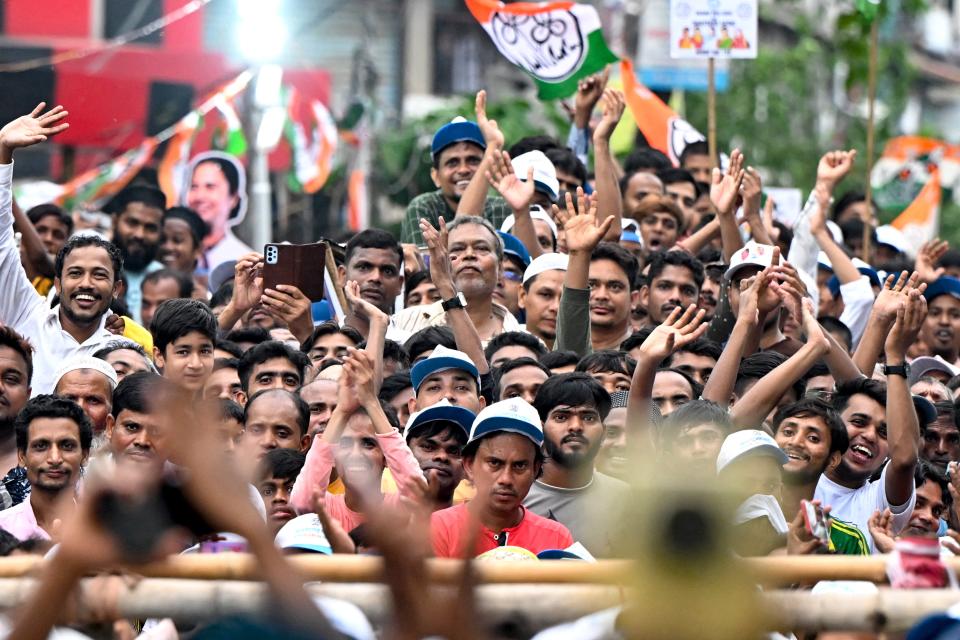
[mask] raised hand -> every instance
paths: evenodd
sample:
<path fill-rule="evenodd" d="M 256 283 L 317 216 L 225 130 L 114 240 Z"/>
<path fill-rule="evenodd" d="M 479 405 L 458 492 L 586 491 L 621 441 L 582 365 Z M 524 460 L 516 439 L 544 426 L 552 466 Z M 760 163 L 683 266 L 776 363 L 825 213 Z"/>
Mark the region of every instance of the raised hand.
<path fill-rule="evenodd" d="M 830 350 L 831 344 L 820 324 L 818 323 L 812 300 L 807 297 L 803 297 L 801 305 L 801 326 L 806 338 L 806 344 L 814 346 L 821 354 L 826 355 Z"/>
<path fill-rule="evenodd" d="M 735 208 L 745 174 L 743 168 L 744 158 L 739 149 L 734 149 L 731 154 L 727 172 L 722 174 L 719 168 L 713 168 L 710 198 L 720 215 L 732 215 Z"/>
<path fill-rule="evenodd" d="M 873 307 L 873 313 L 880 319 L 889 321 L 895 320 L 898 311 L 906 302 L 908 292 L 912 289 L 922 287 L 921 294 L 926 287 L 926 283 L 921 283 L 917 272 L 902 271 L 899 275 L 895 274 L 888 275 L 880 292 L 876 297 Z"/>
<path fill-rule="evenodd" d="M 430 268 L 431 280 L 437 288 L 441 298 L 445 300 L 454 297 L 457 293 L 453 273 L 453 259 L 449 256 L 448 243 L 448 232 L 445 220 L 440 216 L 439 223 L 439 230 L 435 228 L 425 219 L 420 219 L 420 226 L 421 232 L 430 254 Z"/>
<path fill-rule="evenodd" d="M 916 340 L 927 314 L 927 302 L 918 289 L 911 289 L 907 295 L 906 303 L 898 309 L 896 320 L 892 329 L 886 339 L 884 348 L 888 361 L 894 361 L 901 362 L 905 359 L 907 352 Z"/>
<path fill-rule="evenodd" d="M 488 119 L 486 112 L 486 94 L 485 90 L 481 90 L 476 94 L 475 107 L 477 122 L 483 135 L 488 148 L 492 150 L 501 149 L 505 143 L 505 138 L 496 121 Z"/>
<path fill-rule="evenodd" d="M 7 153 L 14 149 L 27 147 L 45 141 L 49 136 L 54 135 L 68 128 L 69 124 L 61 121 L 69 114 L 63 107 L 58 105 L 46 113 L 42 113 L 47 103 L 41 102 L 30 114 L 22 116 L 5 125 L 0 131 L 0 147 Z"/>
<path fill-rule="evenodd" d="M 817 172 L 817 183 L 822 184 L 831 192 L 835 187 L 851 170 L 854 164 L 856 156 L 856 150 L 845 151 L 841 150 L 829 151 L 822 156 L 819 162 Z"/>
<path fill-rule="evenodd" d="M 761 211 L 762 189 L 762 182 L 761 177 L 758 171 L 752 167 L 747 167 L 744 173 L 744 177 L 742 183 L 742 191 L 744 208 L 747 216 L 759 216 Z"/>
<path fill-rule="evenodd" d="M 349 374 L 358 399 L 361 406 L 368 406 L 372 403 L 379 405 L 377 394 L 378 383 L 376 379 L 375 370 L 374 356 L 366 351 L 352 348 L 348 348 L 348 354 L 344 361 L 344 372 Z"/>
<path fill-rule="evenodd" d="M 505 150 L 500 153 L 492 153 L 490 168 L 485 173 L 486 178 L 492 187 L 497 190 L 515 212 L 528 210 L 535 193 L 535 187 L 533 177 L 533 166 L 528 167 L 526 181 L 516 175 L 513 169 L 509 153 Z"/>
<path fill-rule="evenodd" d="M 820 539 L 814 537 L 807 528 L 803 513 L 802 507 L 788 526 L 787 543 L 787 551 L 788 555 L 808 555 L 825 552 L 826 548 Z M 823 511 L 825 518 L 829 512 L 830 507 L 824 507 Z M 814 500 L 813 503 L 819 506 L 819 501 Z"/>
<path fill-rule="evenodd" d="M 580 253 L 591 253 L 605 236 L 614 220 L 614 215 L 607 216 L 602 222 L 598 220 L 596 198 L 588 198 L 584 193 L 581 187 L 577 187 L 577 208 L 574 207 L 573 199 L 570 193 L 566 193 L 566 207 L 563 211 L 556 205 L 552 205 L 554 218 L 564 231 L 567 250 L 569 254 Z"/>
<path fill-rule="evenodd" d="M 622 92 L 614 89 L 607 89 L 603 91 L 602 104 L 602 118 L 595 128 L 593 136 L 594 141 L 609 141 L 617 125 L 620 121 L 623 115 L 625 108 L 625 99 Z"/>
<path fill-rule="evenodd" d="M 273 316 L 284 322 L 295 336 L 302 342 L 308 339 L 313 330 L 312 303 L 295 285 L 277 285 L 277 289 L 265 289 L 260 301 Z"/>
<path fill-rule="evenodd" d="M 234 286 L 231 303 L 237 312 L 241 313 L 245 312 L 259 302 L 263 296 L 264 290 L 262 271 L 264 263 L 263 255 L 258 253 L 248 253 L 240 258 L 235 265 L 235 273 Z"/>
<path fill-rule="evenodd" d="M 371 322 L 378 319 L 385 323 L 389 322 L 389 316 L 380 309 L 360 296 L 360 286 L 358 282 L 352 280 L 347 282 L 344 288 L 345 297 L 352 313 Z"/>
<path fill-rule="evenodd" d="M 886 508 L 883 512 L 875 511 L 868 521 L 868 529 L 878 550 L 882 553 L 889 553 L 894 551 L 895 547 L 895 534 L 893 533 L 892 522 L 893 518 L 891 510 Z"/>
<path fill-rule="evenodd" d="M 640 347 L 641 358 L 653 362 L 660 363 L 677 350 L 703 336 L 710 325 L 702 323 L 706 312 L 702 309 L 698 311 L 696 305 L 691 305 L 685 310 L 679 306 L 673 309 L 664 322 L 655 328 Z"/>
<path fill-rule="evenodd" d="M 915 270 L 919 275 L 920 279 L 925 282 L 930 283 L 944 275 L 945 271 L 944 267 L 937 267 L 936 264 L 949 248 L 949 244 L 937 238 L 924 244 L 918 253 L 915 262 Z"/>
<path fill-rule="evenodd" d="M 602 73 L 596 74 L 583 79 L 579 82 L 574 104 L 574 122 L 576 127 L 582 129 L 587 128 L 593 110 L 603 94 L 609 78 L 610 69 L 608 65 Z"/>

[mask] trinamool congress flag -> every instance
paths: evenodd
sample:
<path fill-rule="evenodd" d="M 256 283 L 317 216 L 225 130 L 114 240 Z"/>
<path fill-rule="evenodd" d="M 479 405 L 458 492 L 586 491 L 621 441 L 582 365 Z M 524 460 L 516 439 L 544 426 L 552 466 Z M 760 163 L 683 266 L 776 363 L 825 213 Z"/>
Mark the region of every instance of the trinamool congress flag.
<path fill-rule="evenodd" d="M 467 7 L 484 28 L 502 54 L 533 77 L 538 87 L 538 97 L 543 100 L 569 97 L 576 92 L 579 80 L 601 70 L 608 64 L 618 60 L 605 43 L 598 14 L 593 6 L 571 2 L 521 2 L 506 4 L 493 0 L 465 0 Z"/>

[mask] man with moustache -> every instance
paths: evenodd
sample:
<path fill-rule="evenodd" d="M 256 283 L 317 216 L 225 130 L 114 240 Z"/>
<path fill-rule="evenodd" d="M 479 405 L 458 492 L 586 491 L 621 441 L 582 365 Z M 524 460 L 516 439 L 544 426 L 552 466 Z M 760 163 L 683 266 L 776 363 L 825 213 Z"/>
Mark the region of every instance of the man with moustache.
<path fill-rule="evenodd" d="M 17 119 L 0 129 L 0 292 L 0 322 L 15 329 L 37 348 L 31 389 L 34 394 L 49 393 L 53 390 L 56 372 L 60 365 L 76 354 L 91 355 L 116 337 L 106 327 L 112 301 L 119 291 L 123 259 L 118 247 L 98 237 L 78 236 L 70 238 L 57 255 L 54 267 L 56 287 L 59 293 L 59 303 L 51 309 L 46 300 L 38 295 L 25 273 L 13 232 L 12 201 L 13 154 L 16 149 L 29 147 L 66 128 L 66 124 L 61 122 L 67 113 L 60 106 L 42 114 L 42 104 L 30 114 Z"/>
<path fill-rule="evenodd" d="M 89 454 L 93 432 L 90 420 L 76 404 L 68 400 L 49 395 L 40 395 L 30 400 L 18 416 L 14 424 L 20 466 L 25 467 L 31 487 L 30 495 L 23 502 L 0 513 L 0 528 L 22 540 L 33 539 L 49 540 L 54 520 L 64 516 L 57 509 L 63 495 L 76 492 L 81 475 L 81 469 Z"/>
<path fill-rule="evenodd" d="M 949 488 L 949 480 L 939 469 L 921 459 L 917 467 L 914 480 L 916 487 L 916 502 L 908 523 L 898 535 L 894 533 L 892 526 L 893 516 L 889 510 L 877 511 L 869 520 L 870 532 L 880 553 L 890 553 L 894 551 L 897 537 L 937 538 L 942 520 L 947 518 L 953 505 L 953 500 Z"/>
<path fill-rule="evenodd" d="M 428 483 L 428 496 L 433 501 L 433 511 L 449 508 L 453 505 L 455 491 L 463 479 L 462 450 L 467 441 L 471 425 L 476 415 L 468 409 L 450 403 L 445 399 L 427 408 L 411 414 L 405 433 L 405 439 Z"/>
<path fill-rule="evenodd" d="M 161 439 L 165 410 L 161 399 L 169 397 L 177 389 L 173 383 L 153 372 L 139 372 L 125 377 L 115 390 L 111 412 L 107 419 L 107 449 L 115 462 L 123 461 L 150 465 L 158 470 L 167 459 L 158 449 L 157 444 Z"/>
<path fill-rule="evenodd" d="M 89 356 L 78 356 L 65 363 L 58 373 L 54 391 L 55 395 L 75 402 L 91 420 L 95 434 L 102 434 L 107 426 L 107 419 L 111 412 L 113 395 L 119 381 L 113 367 L 103 360 Z"/>
<path fill-rule="evenodd" d="M 534 513 L 561 523 L 596 557 L 614 557 L 616 546 L 624 532 L 619 527 L 618 509 L 629 502 L 629 484 L 595 471 L 595 462 L 605 436 L 604 422 L 611 409 L 610 396 L 603 387 L 588 374 L 577 372 L 551 377 L 541 386 L 533 403 L 543 423 L 546 458 L 542 476 L 535 481 L 523 504 Z"/>
<path fill-rule="evenodd" d="M 696 258 L 683 251 L 668 251 L 663 253 L 655 253 L 651 256 L 645 285 L 640 288 L 640 303 L 647 311 L 647 324 L 654 327 L 663 323 L 672 310 L 678 306 L 686 308 L 692 304 L 697 304 L 704 277 L 703 265 Z"/>
<path fill-rule="evenodd" d="M 929 285 L 924 293 L 928 306 L 928 313 L 923 325 L 920 336 L 922 344 L 926 346 L 927 355 L 942 357 L 948 364 L 955 365 L 960 363 L 960 279 L 949 276 L 942 276 Z"/>
<path fill-rule="evenodd" d="M 29 486 L 24 468 L 19 467 L 14 426 L 15 419 L 30 397 L 33 362 L 32 347 L 25 339 L 9 327 L 0 326 L 0 472 L 5 474 L 0 483 L 0 509 L 5 509 L 22 502 L 29 492 Z"/>
<path fill-rule="evenodd" d="M 390 233 L 379 229 L 368 229 L 354 235 L 346 245 L 344 264 L 337 268 L 341 288 L 348 282 L 357 281 L 361 298 L 389 316 L 394 312 L 395 301 L 403 290 L 404 279 L 403 262 L 403 251 L 400 245 Z M 357 329 L 365 337 L 369 330 L 369 320 L 364 316 L 351 311 L 344 323 Z M 405 340 L 407 333 L 394 331 L 388 326 L 387 339 Z"/>
<path fill-rule="evenodd" d="M 113 242 L 120 250 L 127 280 L 126 301 L 134 320 L 142 325 L 141 314 L 142 282 L 149 273 L 162 269 L 163 265 L 155 259 L 159 250 L 162 239 L 163 216 L 166 205 L 166 197 L 159 189 L 145 185 L 134 185 L 123 189 L 114 199 L 113 207 L 115 211 L 113 227 Z"/>

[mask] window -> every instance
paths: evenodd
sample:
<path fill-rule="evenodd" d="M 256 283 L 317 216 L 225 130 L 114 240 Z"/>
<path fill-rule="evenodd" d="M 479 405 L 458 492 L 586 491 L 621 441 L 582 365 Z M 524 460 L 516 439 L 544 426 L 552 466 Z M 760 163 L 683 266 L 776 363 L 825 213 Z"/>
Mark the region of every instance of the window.
<path fill-rule="evenodd" d="M 140 28 L 162 17 L 163 13 L 163 0 L 104 0 L 103 39 L 110 39 Z M 162 44 L 163 29 L 161 29 L 137 40 L 136 44 Z"/>

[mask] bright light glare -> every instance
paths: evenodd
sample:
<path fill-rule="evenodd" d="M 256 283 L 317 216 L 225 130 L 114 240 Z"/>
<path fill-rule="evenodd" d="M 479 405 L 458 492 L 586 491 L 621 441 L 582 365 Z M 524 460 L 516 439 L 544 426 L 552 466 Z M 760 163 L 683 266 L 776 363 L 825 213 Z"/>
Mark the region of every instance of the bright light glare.
<path fill-rule="evenodd" d="M 262 151 L 271 151 L 277 145 L 282 134 L 284 125 L 286 120 L 286 110 L 281 106 L 275 106 L 264 110 L 261 122 L 256 135 L 256 139 L 255 143 L 257 148 Z"/>
<path fill-rule="evenodd" d="M 276 60 L 282 52 L 287 38 L 287 28 L 281 15 L 282 0 L 237 0 L 238 16 L 236 37 L 238 49 L 246 59 L 258 62 Z"/>

